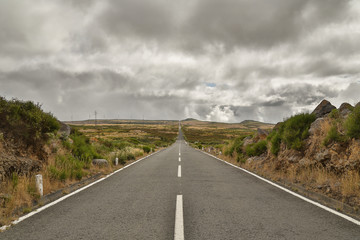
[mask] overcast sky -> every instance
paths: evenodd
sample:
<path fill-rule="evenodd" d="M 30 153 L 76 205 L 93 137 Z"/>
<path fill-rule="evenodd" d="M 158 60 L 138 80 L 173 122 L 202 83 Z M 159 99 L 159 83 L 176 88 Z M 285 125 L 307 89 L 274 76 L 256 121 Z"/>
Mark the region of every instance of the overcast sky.
<path fill-rule="evenodd" d="M 327 98 L 337 107 L 343 102 L 354 104 L 360 101 L 360 1 L 332 0 L 186 0 L 179 1 L 159 0 L 51 0 L 0 0 L 0 95 L 9 99 L 17 98 L 41 103 L 46 111 L 50 111 L 61 120 L 75 120 L 93 118 L 95 109 L 101 118 L 180 119 L 190 117 L 204 120 L 234 122 L 251 119 L 275 123 L 295 113 L 313 110 L 322 99 Z"/>

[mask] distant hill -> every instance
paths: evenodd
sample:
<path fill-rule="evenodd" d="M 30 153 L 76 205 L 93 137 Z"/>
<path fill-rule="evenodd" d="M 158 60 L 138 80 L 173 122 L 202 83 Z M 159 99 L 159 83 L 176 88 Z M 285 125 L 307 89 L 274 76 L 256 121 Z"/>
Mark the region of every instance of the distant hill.
<path fill-rule="evenodd" d="M 240 123 L 240 124 L 246 126 L 244 127 L 253 128 L 261 128 L 265 126 L 274 126 L 274 124 L 266 123 L 261 122 L 253 120 L 245 120 Z"/>

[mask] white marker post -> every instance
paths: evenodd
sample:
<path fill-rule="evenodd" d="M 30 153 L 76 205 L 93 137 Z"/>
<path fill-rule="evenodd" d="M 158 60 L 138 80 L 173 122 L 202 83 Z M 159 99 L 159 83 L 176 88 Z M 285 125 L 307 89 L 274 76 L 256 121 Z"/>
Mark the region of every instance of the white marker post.
<path fill-rule="evenodd" d="M 43 179 L 41 174 L 39 174 L 35 176 L 36 178 L 36 187 L 41 197 L 43 196 Z"/>
<path fill-rule="evenodd" d="M 115 158 L 115 166 L 119 165 L 118 164 L 118 158 Z"/>

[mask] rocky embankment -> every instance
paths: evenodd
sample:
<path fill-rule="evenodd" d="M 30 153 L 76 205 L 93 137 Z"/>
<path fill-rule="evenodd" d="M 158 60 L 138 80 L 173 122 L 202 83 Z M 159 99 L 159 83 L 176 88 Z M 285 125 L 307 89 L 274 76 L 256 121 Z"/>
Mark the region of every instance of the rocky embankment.
<path fill-rule="evenodd" d="M 23 140 L 18 138 L 11 133 L 4 130 L 0 130 L 0 181 L 10 177 L 11 177 L 14 172 L 18 175 L 27 175 L 34 172 L 38 172 L 50 154 L 52 154 L 51 146 L 47 146 L 42 140 L 33 143 L 37 145 L 35 149 L 32 144 L 26 144 Z M 59 121 L 61 127 L 58 133 L 65 136 L 69 136 L 71 130 L 69 126 Z"/>
<path fill-rule="evenodd" d="M 295 124 L 279 123 L 274 127 L 273 132 L 269 133 L 261 130 L 253 137 L 248 137 L 243 140 L 242 148 L 244 153 L 247 146 L 255 145 L 261 141 L 267 141 L 267 150 L 256 156 L 246 157 L 246 160 L 242 160 L 243 166 L 275 180 L 297 184 L 311 191 L 315 191 L 353 206 L 356 210 L 360 208 L 360 135 L 359 137 L 360 102 L 355 106 L 345 103 L 341 105 L 338 109 L 329 102 L 324 99 L 309 116 L 314 116 L 307 128 L 302 122 L 296 122 Z M 288 143 L 291 139 L 291 134 L 299 135 L 298 139 L 293 138 L 294 144 Z M 297 132 L 297 123 L 300 129 Z"/>

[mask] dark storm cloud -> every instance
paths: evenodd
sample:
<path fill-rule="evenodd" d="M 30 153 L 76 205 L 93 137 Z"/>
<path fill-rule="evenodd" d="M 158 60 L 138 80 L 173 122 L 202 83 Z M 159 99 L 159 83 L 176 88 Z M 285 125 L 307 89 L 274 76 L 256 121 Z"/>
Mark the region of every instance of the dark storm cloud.
<path fill-rule="evenodd" d="M 193 38 L 197 45 L 202 45 L 204 41 L 212 43 L 224 43 L 226 47 L 250 45 L 256 47 L 267 47 L 295 40 L 308 31 L 312 31 L 314 28 L 333 21 L 344 14 L 348 1 L 326 0 L 274 0 L 270 1 L 266 0 L 241 1 L 231 0 L 217 1 L 219 0 L 200 0 L 197 5 L 192 15 L 184 25 L 185 33 Z"/>
<path fill-rule="evenodd" d="M 160 38 L 169 34 L 172 29 L 172 15 L 164 6 L 169 5 L 164 1 L 122 0 L 117 1 L 110 1 L 107 7 L 103 13 L 99 18 L 101 26 L 105 28 L 108 34 L 123 38 L 134 36 L 152 38 Z"/>

